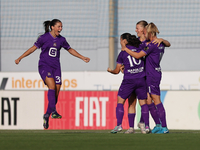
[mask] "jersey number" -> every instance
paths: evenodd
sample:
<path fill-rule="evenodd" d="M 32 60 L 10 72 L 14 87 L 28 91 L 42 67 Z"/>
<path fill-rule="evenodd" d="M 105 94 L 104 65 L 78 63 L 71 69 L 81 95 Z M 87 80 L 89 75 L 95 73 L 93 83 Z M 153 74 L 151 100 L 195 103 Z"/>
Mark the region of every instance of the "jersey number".
<path fill-rule="evenodd" d="M 130 56 L 130 55 L 127 57 L 129 61 L 130 67 L 133 67 L 135 65 L 133 64 L 138 65 L 141 63 L 141 59 L 140 58 L 138 63 L 137 63 L 135 58 Z M 131 60 L 131 58 L 132 58 L 132 59 Z"/>
<path fill-rule="evenodd" d="M 60 83 L 61 81 L 61 80 L 60 76 L 56 76 L 56 83 Z"/>

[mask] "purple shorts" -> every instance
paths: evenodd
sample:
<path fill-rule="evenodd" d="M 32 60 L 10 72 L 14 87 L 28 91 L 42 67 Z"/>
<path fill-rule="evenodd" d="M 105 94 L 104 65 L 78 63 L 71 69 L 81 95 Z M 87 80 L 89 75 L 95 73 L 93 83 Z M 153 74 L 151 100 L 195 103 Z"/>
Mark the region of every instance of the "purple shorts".
<path fill-rule="evenodd" d="M 118 92 L 118 96 L 119 96 L 124 99 L 126 99 L 130 97 L 133 92 L 135 92 L 138 99 L 144 100 L 142 99 L 147 99 L 147 90 L 145 78 L 138 78 L 136 79 L 124 79 L 122 82 Z"/>
<path fill-rule="evenodd" d="M 62 84 L 61 75 L 61 70 L 60 68 L 56 68 L 56 69 L 50 67 L 46 65 L 41 65 L 43 66 L 39 66 L 39 73 L 41 77 L 44 82 L 45 86 L 46 85 L 45 81 L 46 77 L 50 78 L 54 78 L 55 82 L 55 84 L 60 84 L 60 85 Z"/>
<path fill-rule="evenodd" d="M 160 85 L 161 77 L 154 77 L 146 76 L 146 81 L 148 90 L 147 90 L 149 94 L 158 95 L 160 95 Z"/>

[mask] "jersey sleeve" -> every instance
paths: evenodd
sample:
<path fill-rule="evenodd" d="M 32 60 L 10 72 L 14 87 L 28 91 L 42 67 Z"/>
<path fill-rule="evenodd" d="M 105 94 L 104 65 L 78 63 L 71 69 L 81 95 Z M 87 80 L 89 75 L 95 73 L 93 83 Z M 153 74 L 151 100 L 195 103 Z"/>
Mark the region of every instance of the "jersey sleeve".
<path fill-rule="evenodd" d="M 116 62 L 119 64 L 123 64 L 123 52 L 122 50 L 119 54 Z"/>
<path fill-rule="evenodd" d="M 63 40 L 62 47 L 67 50 L 69 50 L 71 48 L 68 42 L 67 42 L 65 38 Z"/>
<path fill-rule="evenodd" d="M 155 46 L 151 46 L 147 45 L 149 46 L 144 47 L 142 51 L 146 53 L 146 55 L 148 55 L 153 51 L 154 47 Z"/>
<path fill-rule="evenodd" d="M 41 35 L 34 44 L 38 49 L 42 47 L 43 43 L 43 36 Z"/>

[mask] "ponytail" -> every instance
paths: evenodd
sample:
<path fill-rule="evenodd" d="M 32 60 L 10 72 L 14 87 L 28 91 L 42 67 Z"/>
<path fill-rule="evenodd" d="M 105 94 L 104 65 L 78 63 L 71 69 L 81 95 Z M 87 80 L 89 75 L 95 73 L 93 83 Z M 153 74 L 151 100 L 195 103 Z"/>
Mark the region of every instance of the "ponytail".
<path fill-rule="evenodd" d="M 45 30 L 45 34 L 46 33 L 51 31 L 51 26 L 53 26 L 58 22 L 62 22 L 58 19 L 53 19 L 52 21 L 46 20 L 48 21 L 44 21 L 43 25 Z"/>
<path fill-rule="evenodd" d="M 132 40 L 129 41 L 130 45 L 131 45 L 138 48 L 141 43 L 141 42 L 135 35 L 131 35 L 130 39 Z"/>
<path fill-rule="evenodd" d="M 150 22 L 152 23 L 150 23 L 146 26 L 147 34 L 151 33 L 153 35 L 151 36 L 155 36 L 160 33 L 159 32 L 159 31 L 157 27 L 154 23 Z"/>
<path fill-rule="evenodd" d="M 45 33 L 50 32 L 50 27 L 51 21 L 47 20 L 48 21 L 44 21 L 43 25 L 45 30 Z"/>
<path fill-rule="evenodd" d="M 126 39 L 128 43 L 126 44 L 129 45 L 130 45 L 138 48 L 141 43 L 141 41 L 134 35 L 129 34 L 131 33 L 125 33 L 121 35 L 122 40 L 123 39 Z"/>

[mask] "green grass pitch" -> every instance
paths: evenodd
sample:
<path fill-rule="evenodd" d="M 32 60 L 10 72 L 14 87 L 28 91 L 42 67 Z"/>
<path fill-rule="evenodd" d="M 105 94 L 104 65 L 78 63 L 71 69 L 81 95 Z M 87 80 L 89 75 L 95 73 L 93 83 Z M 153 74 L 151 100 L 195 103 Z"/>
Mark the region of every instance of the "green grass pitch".
<path fill-rule="evenodd" d="M 180 150 L 200 150 L 200 130 L 170 130 L 170 134 L 142 134 L 137 129 L 135 134 L 122 134 L 124 133 L 111 134 L 109 130 L 0 130 L 0 150 Z"/>

